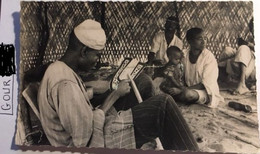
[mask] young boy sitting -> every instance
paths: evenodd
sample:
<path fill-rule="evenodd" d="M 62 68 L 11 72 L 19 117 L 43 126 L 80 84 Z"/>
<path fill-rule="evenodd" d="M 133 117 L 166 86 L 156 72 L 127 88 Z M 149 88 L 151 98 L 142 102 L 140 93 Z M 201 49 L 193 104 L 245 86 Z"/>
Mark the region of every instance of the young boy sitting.
<path fill-rule="evenodd" d="M 181 50 L 177 47 L 176 46 L 172 46 L 167 49 L 167 54 L 169 61 L 165 66 L 158 69 L 155 73 L 156 77 L 160 76 L 165 78 L 165 80 L 161 83 L 160 88 L 162 91 L 166 93 L 171 95 L 173 97 L 178 97 L 178 93 L 179 95 L 182 91 L 182 87 L 184 86 L 184 79 L 183 81 L 184 73 L 183 66 L 182 62 L 183 54 Z"/>

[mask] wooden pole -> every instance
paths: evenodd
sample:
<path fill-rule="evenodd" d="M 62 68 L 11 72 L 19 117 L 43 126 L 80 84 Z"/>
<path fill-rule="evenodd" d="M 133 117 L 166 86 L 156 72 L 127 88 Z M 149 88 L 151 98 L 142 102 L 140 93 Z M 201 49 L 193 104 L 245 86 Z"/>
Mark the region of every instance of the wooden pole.
<path fill-rule="evenodd" d="M 128 73 L 128 78 L 129 78 L 134 92 L 136 96 L 139 103 L 142 103 L 143 101 L 139 91 L 134 81 L 130 75 Z M 159 138 L 157 137 L 155 140 L 157 145 L 157 149 L 159 150 L 163 150 L 163 147 Z"/>

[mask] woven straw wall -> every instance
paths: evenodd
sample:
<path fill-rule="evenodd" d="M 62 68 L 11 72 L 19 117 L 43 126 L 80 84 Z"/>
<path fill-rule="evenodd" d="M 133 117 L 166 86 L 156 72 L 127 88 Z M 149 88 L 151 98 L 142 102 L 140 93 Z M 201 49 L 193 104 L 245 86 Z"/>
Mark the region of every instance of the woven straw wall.
<path fill-rule="evenodd" d="M 225 46 L 230 46 L 236 49 L 237 45 L 236 38 L 241 37 L 246 40 L 250 39 L 252 36 L 249 30 L 248 24 L 253 14 L 253 6 L 252 2 L 236 2 L 182 2 L 178 3 L 178 9 L 181 31 L 181 36 L 184 41 L 185 39 L 186 31 L 193 27 L 199 27 L 204 29 L 207 36 L 207 48 L 212 51 L 217 58 L 222 51 Z M 185 40 L 185 44 L 187 47 L 187 43 Z"/>
<path fill-rule="evenodd" d="M 85 4 L 81 2 L 21 2 L 21 30 L 20 34 L 21 46 L 21 58 L 23 65 L 25 71 L 31 68 L 34 68 L 37 62 L 37 59 L 41 53 L 44 56 L 40 63 L 45 63 L 59 59 L 64 53 L 67 47 L 68 39 L 73 27 L 74 27 L 86 19 L 92 19 L 96 20 L 100 22 L 101 10 L 101 2 L 90 2 Z"/>
<path fill-rule="evenodd" d="M 37 62 L 37 58 L 41 52 L 39 50 L 43 49 L 44 55 L 43 63 L 56 60 L 63 55 L 68 43 L 68 36 L 74 26 L 81 22 L 83 20 L 89 18 L 100 21 L 105 30 L 108 37 L 106 47 L 104 50 L 101 61 L 113 64 L 117 62 L 121 55 L 125 57 L 133 57 L 145 62 L 148 53 L 150 49 L 150 43 L 151 39 L 156 32 L 161 29 L 167 17 L 176 13 L 176 3 L 162 2 L 153 3 L 147 2 L 137 2 L 133 3 L 129 2 L 113 2 L 103 3 L 104 8 L 106 9 L 102 10 L 102 4 L 98 2 L 92 3 L 88 2 L 84 4 L 76 2 L 68 2 L 64 3 L 60 2 L 50 3 L 23 2 L 21 6 L 21 54 L 21 58 L 25 71 L 31 68 L 34 68 Z M 102 12 L 103 11 L 104 20 L 101 22 Z"/>
<path fill-rule="evenodd" d="M 105 12 L 105 28 L 107 33 L 108 39 L 107 45 L 105 49 L 104 53 L 102 57 L 102 61 L 107 62 L 116 63 L 121 56 L 132 57 L 137 59 L 143 62 L 147 61 L 147 55 L 150 49 L 151 40 L 155 33 L 159 31 L 163 27 L 165 20 L 168 16 L 175 15 L 177 10 L 176 3 L 172 2 L 153 2 L 155 3 L 147 2 L 110 2 L 105 4 L 106 11 Z"/>
<path fill-rule="evenodd" d="M 247 25 L 252 16 L 252 2 L 109 2 L 105 3 L 97 2 L 86 2 L 85 4 L 81 2 L 52 2 L 48 3 L 42 2 L 21 2 L 21 58 L 23 65 L 25 71 L 42 62 L 46 63 L 50 61 L 55 61 L 63 55 L 68 43 L 68 36 L 73 27 L 85 19 L 90 18 L 101 22 L 107 34 L 107 44 L 101 57 L 101 61 L 115 64 L 121 56 L 137 58 L 143 62 L 145 62 L 149 51 L 152 38 L 157 31 L 161 30 L 167 17 L 171 15 L 178 15 L 180 22 L 180 36 L 185 42 L 185 34 L 188 29 L 196 26 L 204 29 L 208 37 L 208 42 L 207 47 L 218 57 L 224 46 L 229 46 L 236 47 L 236 38 L 240 36 L 247 40 L 250 36 L 249 30 Z M 36 59 L 44 54 L 43 59 Z"/>

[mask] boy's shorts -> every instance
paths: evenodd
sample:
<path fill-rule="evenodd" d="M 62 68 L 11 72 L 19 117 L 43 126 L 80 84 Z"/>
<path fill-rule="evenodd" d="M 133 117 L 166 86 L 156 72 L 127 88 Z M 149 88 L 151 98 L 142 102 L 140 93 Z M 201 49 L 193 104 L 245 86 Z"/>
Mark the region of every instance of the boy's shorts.
<path fill-rule="evenodd" d="M 196 102 L 196 103 L 201 104 L 207 104 L 209 102 L 209 98 L 207 93 L 206 90 L 199 90 L 193 89 L 198 93 L 199 97 L 199 98 Z"/>

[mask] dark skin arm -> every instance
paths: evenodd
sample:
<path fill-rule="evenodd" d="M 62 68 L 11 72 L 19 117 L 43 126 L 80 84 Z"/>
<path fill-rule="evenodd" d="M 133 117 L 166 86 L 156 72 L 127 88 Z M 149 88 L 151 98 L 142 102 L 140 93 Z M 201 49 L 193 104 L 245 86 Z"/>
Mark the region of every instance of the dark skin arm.
<path fill-rule="evenodd" d="M 238 85 L 234 92 L 234 94 L 239 93 L 239 94 L 243 94 L 249 91 L 249 89 L 247 87 L 245 83 L 246 77 L 246 67 L 243 63 L 239 63 L 240 69 L 241 71 L 240 76 L 240 80 Z"/>
<path fill-rule="evenodd" d="M 173 77 L 172 76 L 168 76 L 166 75 L 167 78 L 171 81 L 173 85 L 179 88 L 182 88 L 184 86 L 179 82 Z"/>
<path fill-rule="evenodd" d="M 151 52 L 150 51 L 148 55 L 148 59 L 147 63 L 148 65 L 152 65 L 153 60 L 154 62 L 155 57 L 155 53 Z"/>
<path fill-rule="evenodd" d="M 125 95 L 130 92 L 130 87 L 129 82 L 128 80 L 124 80 L 120 82 L 118 86 L 117 90 L 112 91 L 105 100 L 103 104 L 102 103 L 99 109 L 103 110 L 105 114 L 108 111 L 114 103 L 121 97 Z"/>
<path fill-rule="evenodd" d="M 228 59 L 235 57 L 235 55 L 232 56 L 219 59 L 219 62 L 226 61 Z"/>
<path fill-rule="evenodd" d="M 205 88 L 203 84 L 201 83 L 194 85 L 187 88 L 191 89 L 204 90 Z"/>

